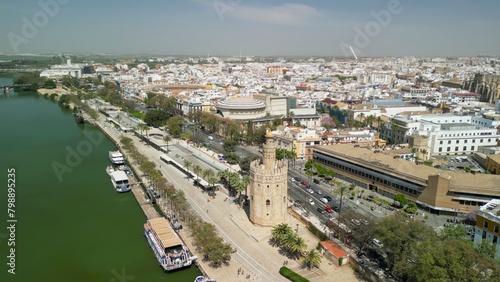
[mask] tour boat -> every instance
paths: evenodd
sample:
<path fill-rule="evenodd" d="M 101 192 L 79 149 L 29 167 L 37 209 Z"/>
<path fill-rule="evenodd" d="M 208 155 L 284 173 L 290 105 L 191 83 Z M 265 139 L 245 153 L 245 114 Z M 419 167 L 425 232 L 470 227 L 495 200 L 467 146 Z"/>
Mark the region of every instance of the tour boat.
<path fill-rule="evenodd" d="M 121 193 L 130 191 L 131 189 L 129 182 L 129 179 L 125 171 L 119 170 L 115 170 L 112 166 L 108 166 L 106 170 L 107 174 L 110 176 L 112 184 L 116 191 L 117 192 Z"/>
<path fill-rule="evenodd" d="M 119 151 L 110 151 L 109 154 L 109 158 L 112 163 L 116 165 L 123 165 L 124 163 L 124 158 L 121 152 Z"/>
<path fill-rule="evenodd" d="M 192 255 L 190 251 L 183 243 L 166 218 L 160 217 L 161 218 L 149 219 L 144 225 L 144 234 L 160 266 L 167 272 L 186 267 L 188 267 L 198 258 Z"/>

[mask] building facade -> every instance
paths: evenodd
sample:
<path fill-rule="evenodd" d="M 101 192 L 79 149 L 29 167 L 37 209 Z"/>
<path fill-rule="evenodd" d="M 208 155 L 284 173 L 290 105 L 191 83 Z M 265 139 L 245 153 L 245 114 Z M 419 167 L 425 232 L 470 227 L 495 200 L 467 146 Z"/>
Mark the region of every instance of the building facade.
<path fill-rule="evenodd" d="M 459 213 L 467 213 L 495 198 L 500 198 L 500 176 L 489 174 L 473 174 L 461 172 L 442 171 L 442 170 L 424 165 L 418 165 L 410 161 L 401 159 L 397 150 L 372 150 L 370 146 L 363 146 L 352 144 L 337 144 L 339 145 L 315 146 L 313 156 L 317 163 L 334 170 L 338 178 L 354 183 L 363 189 L 371 190 L 389 198 L 393 198 L 398 194 L 402 194 L 422 208 L 432 213 L 455 215 Z"/>
<path fill-rule="evenodd" d="M 482 240 L 486 240 L 493 244 L 496 248 L 495 258 L 500 260 L 500 240 L 498 240 L 500 235 L 500 199 L 496 199 L 492 200 L 478 210 L 476 218 L 476 223 L 474 235 L 474 244 L 481 244 Z"/>
<path fill-rule="evenodd" d="M 250 220 L 253 224 L 263 226 L 274 226 L 286 221 L 287 209 L 288 204 L 287 195 L 287 183 L 288 167 L 286 162 L 276 160 L 276 144 L 272 133 L 269 130 L 266 134 L 266 141 L 263 147 L 263 161 L 256 160 L 250 164 L 250 181 L 249 185 L 250 199 Z"/>

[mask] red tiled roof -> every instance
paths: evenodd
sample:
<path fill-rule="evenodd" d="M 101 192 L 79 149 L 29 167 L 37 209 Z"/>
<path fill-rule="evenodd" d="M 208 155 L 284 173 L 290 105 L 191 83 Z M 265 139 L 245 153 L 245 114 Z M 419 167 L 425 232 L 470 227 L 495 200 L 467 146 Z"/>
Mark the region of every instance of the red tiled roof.
<path fill-rule="evenodd" d="M 326 249 L 336 257 L 336 258 L 345 257 L 347 256 L 347 253 L 341 248 L 338 245 L 331 241 L 322 241 L 321 243 L 325 249 Z"/>

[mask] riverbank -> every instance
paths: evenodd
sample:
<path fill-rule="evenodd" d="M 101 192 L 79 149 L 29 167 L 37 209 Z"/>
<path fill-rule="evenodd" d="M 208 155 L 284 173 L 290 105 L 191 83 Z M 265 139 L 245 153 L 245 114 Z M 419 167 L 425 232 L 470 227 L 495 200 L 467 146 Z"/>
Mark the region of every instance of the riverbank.
<path fill-rule="evenodd" d="M 143 187 L 141 187 L 141 182 L 144 187 L 149 187 L 148 179 L 140 176 L 144 174 L 140 169 L 137 163 L 133 162 L 128 162 L 129 165 L 140 182 L 132 187 L 132 192 L 134 197 L 148 219 L 156 218 L 161 216 L 165 216 L 165 211 L 160 211 L 164 214 L 160 215 L 155 208 L 146 195 Z M 121 150 L 120 137 L 113 131 L 113 125 L 106 123 L 106 117 L 100 114 L 94 123 L 108 138 L 112 140 L 122 153 L 128 160 L 132 159 L 125 150 Z M 189 248 L 192 253 L 200 258 L 203 254 L 197 253 L 194 245 L 193 238 L 189 234 L 188 230 L 182 231 L 177 233 L 181 239 Z M 206 270 L 210 267 L 199 259 L 195 263 L 195 264 L 205 277 L 214 277 Z M 125 135 L 133 140 L 136 146 L 141 146 L 140 140 L 131 133 L 126 133 Z M 84 112 L 84 118 L 89 119 L 88 115 Z M 223 279 L 217 279 L 219 281 L 224 281 Z M 158 206 L 162 206 L 161 202 Z"/>
<path fill-rule="evenodd" d="M 246 214 L 236 202 L 228 197 L 227 192 L 222 188 L 215 198 L 210 198 L 198 188 L 181 172 L 164 163 L 159 159 L 160 151 L 154 146 L 147 144 L 132 133 L 121 133 L 104 119 L 101 115 L 97 121 L 117 144 L 119 140 L 119 136 L 123 135 L 131 138 L 138 150 L 159 167 L 165 177 L 178 189 L 183 190 L 193 210 L 205 221 L 214 225 L 221 237 L 238 251 L 232 255 L 231 260 L 228 265 L 216 268 L 211 267 L 201 259 L 203 255 L 198 252 L 188 229 L 180 230 L 179 235 L 192 252 L 200 258 L 197 262 L 200 270 L 207 276 L 220 282 L 225 281 L 288 281 L 278 273 L 283 261 L 289 260 L 287 264 L 289 268 L 314 282 L 325 281 L 359 281 L 354 274 L 353 270 L 348 266 L 339 267 L 324 258 L 320 268 L 312 271 L 302 268 L 299 260 L 290 260 L 275 247 L 268 243 L 270 236 L 270 228 L 261 228 L 254 226 L 250 223 Z M 169 147 L 171 157 L 181 164 L 185 160 L 198 164 L 204 169 L 211 169 L 220 170 L 224 164 L 218 163 L 210 152 L 193 146 L 183 140 L 174 139 Z M 287 223 L 291 226 L 301 226 L 298 230 L 298 235 L 304 239 L 309 248 L 317 247 L 318 239 L 296 219 L 290 215 L 287 219 Z M 239 269 L 251 276 L 247 280 L 245 275 L 238 275 Z M 159 206 L 163 206 L 162 201 L 158 200 Z"/>

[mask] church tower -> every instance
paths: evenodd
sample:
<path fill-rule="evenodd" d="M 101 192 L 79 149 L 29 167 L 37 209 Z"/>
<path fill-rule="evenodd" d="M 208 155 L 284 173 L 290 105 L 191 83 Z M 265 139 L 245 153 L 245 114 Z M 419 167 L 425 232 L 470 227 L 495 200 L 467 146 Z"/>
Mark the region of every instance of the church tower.
<path fill-rule="evenodd" d="M 288 167 L 286 162 L 276 160 L 276 145 L 272 133 L 268 130 L 265 137 L 266 141 L 263 147 L 263 161 L 257 160 L 253 161 L 250 166 L 250 182 L 249 186 L 250 196 L 250 220 L 254 225 L 269 226 L 274 226 L 278 224 L 286 222 L 287 208 L 287 181 Z"/>

